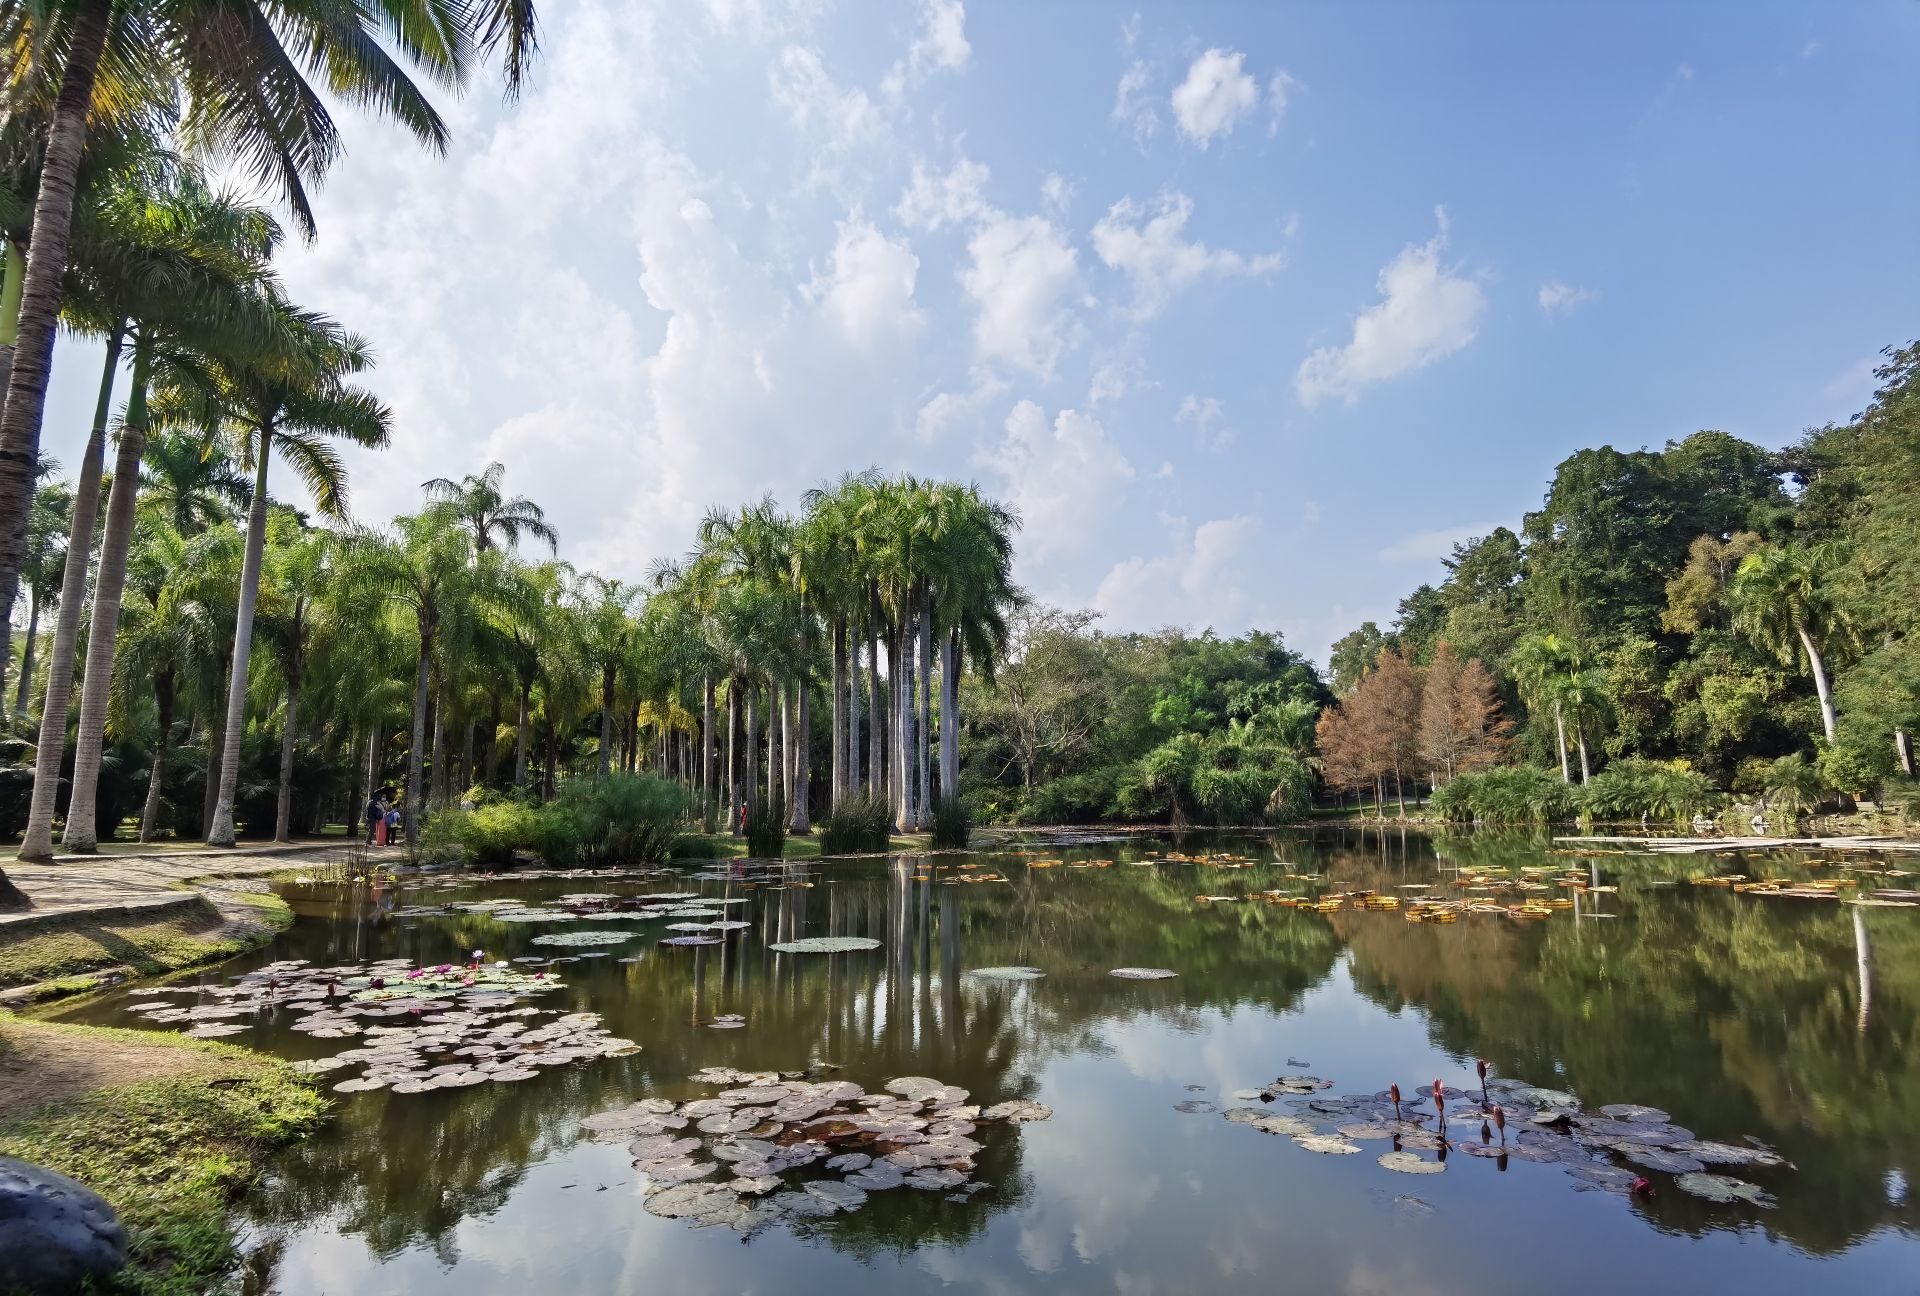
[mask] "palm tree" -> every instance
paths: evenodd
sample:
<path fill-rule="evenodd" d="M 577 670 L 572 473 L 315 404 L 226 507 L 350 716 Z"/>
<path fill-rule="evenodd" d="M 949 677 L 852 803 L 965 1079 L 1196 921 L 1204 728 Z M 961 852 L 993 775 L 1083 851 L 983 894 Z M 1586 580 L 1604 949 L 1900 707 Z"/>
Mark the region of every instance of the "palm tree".
<path fill-rule="evenodd" d="M 452 505 L 472 533 L 477 554 L 494 549 L 497 539 L 510 547 L 517 546 L 523 534 L 545 543 L 551 552 L 557 552 L 558 533 L 547 521 L 543 510 L 526 496 L 504 497 L 501 486 L 505 466 L 492 461 L 480 475 L 467 475 L 457 482 L 442 477 L 422 483 L 429 498 Z"/>
<path fill-rule="evenodd" d="M 252 496 L 250 479 L 236 467 L 226 448 L 216 440 L 179 431 L 162 433 L 151 438 L 146 450 L 142 474 L 140 510 L 163 517 L 182 536 L 195 536 L 215 525 L 229 521 L 235 510 L 249 507 Z"/>
<path fill-rule="evenodd" d="M 321 514 L 338 520 L 346 516 L 345 470 L 330 442 L 339 439 L 364 448 L 384 448 L 389 438 L 390 413 L 372 394 L 343 380 L 372 364 L 368 344 L 323 315 L 296 309 L 276 297 L 274 302 L 293 344 L 285 353 L 247 362 L 215 362 L 211 384 L 178 390 L 167 412 L 171 420 L 191 426 L 223 426 L 236 443 L 240 461 L 254 472 L 225 731 L 237 735 L 243 731 L 253 623 L 266 536 L 269 466 L 277 449 L 302 479 Z M 235 841 L 234 804 L 240 761 L 239 743 L 230 743 L 223 757 L 215 813 L 207 831 L 207 845 L 232 846 Z"/>
<path fill-rule="evenodd" d="M 111 679 L 111 665 L 150 414 L 150 388 L 183 380 L 208 353 L 253 353 L 274 344 L 278 331 L 257 290 L 280 231 L 266 213 L 229 195 L 213 194 L 190 168 L 175 168 L 160 187 L 123 186 L 102 202 L 102 223 L 121 237 L 115 255 L 97 254 L 88 270 L 96 279 L 72 300 L 109 339 L 110 363 L 122 339 L 133 339 L 133 362 L 94 590 L 70 804 L 64 841 L 83 853 L 95 849 L 94 802 Z M 77 635 L 83 565 L 68 575 L 77 595 L 64 603 L 49 664 L 32 801 L 20 858 L 51 857 L 51 824 Z M 111 364 L 102 381 L 95 428 L 83 461 L 69 551 L 90 552 L 94 513 L 85 500 L 96 499 L 112 375 Z"/>
<path fill-rule="evenodd" d="M 445 505 L 431 506 L 418 515 L 396 518 L 390 535 L 366 531 L 352 532 L 342 555 L 342 596 L 366 615 L 376 615 L 385 607 L 397 608 L 412 620 L 417 644 L 410 741 L 403 812 L 407 842 L 418 841 L 431 671 L 443 636 L 460 633 L 462 619 L 483 613 L 494 597 L 471 560 L 471 542 L 458 517 Z"/>
<path fill-rule="evenodd" d="M 1826 741 L 1834 742 L 1838 720 L 1821 643 L 1851 633 L 1850 622 L 1832 596 L 1833 555 L 1827 550 L 1790 541 L 1747 556 L 1737 570 L 1730 587 L 1736 629 L 1761 649 L 1787 665 L 1793 665 L 1803 652 L 1818 695 Z"/>
<path fill-rule="evenodd" d="M 1577 653 L 1555 633 L 1529 635 L 1516 645 L 1510 667 L 1529 707 L 1538 710 L 1550 702 L 1553 709 L 1557 746 L 1563 782 L 1571 784 L 1563 688 L 1566 679 L 1578 669 Z"/>
<path fill-rule="evenodd" d="M 634 648 L 635 634 L 632 611 L 642 592 L 619 581 L 588 574 L 578 579 L 572 595 L 587 661 L 601 674 L 600 745 L 598 755 L 598 773 L 602 778 L 609 773 L 614 739 L 614 718 L 618 677 Z"/>
<path fill-rule="evenodd" d="M 509 93 L 519 87 L 537 43 L 533 0 L 371 0 L 355 5 L 293 5 L 255 0 L 74 0 L 55 6 L 41 0 L 0 0 L 0 27 L 10 58 L 8 85 L 16 105 L 44 105 L 49 115 L 21 289 L 18 333 L 0 426 L 0 519 L 24 518 L 39 447 L 43 411 L 71 237 L 75 198 L 91 118 L 112 118 L 128 104 L 151 115 L 150 105 L 184 104 L 179 133 L 190 149 L 232 157 L 257 180 L 277 183 L 301 227 L 311 235 L 314 221 L 305 190 L 341 152 L 337 129 L 307 75 L 319 79 L 331 95 L 392 118 L 442 153 L 448 136 L 443 121 L 387 48 L 445 85 L 463 84 L 475 56 L 501 50 Z M 0 524 L 0 625 L 9 624 L 25 538 L 18 525 Z"/>
<path fill-rule="evenodd" d="M 282 675 L 284 706 L 282 742 L 277 791 L 274 841 L 290 841 L 291 786 L 302 689 L 317 634 L 326 635 L 331 604 L 333 539 L 328 533 L 307 529 L 290 510 L 276 508 L 269 522 L 270 540 L 264 562 L 270 570 L 269 595 L 257 615 L 260 627 L 275 649 Z"/>
<path fill-rule="evenodd" d="M 23 573 L 31 602 L 14 705 L 15 713 L 25 717 L 35 664 L 40 617 L 49 602 L 57 601 L 65 573 L 68 535 L 74 503 L 72 487 L 59 481 L 45 483 L 36 491 L 31 515 L 28 521 L 26 560 Z M 42 476 L 58 470 L 57 460 L 42 460 Z"/>

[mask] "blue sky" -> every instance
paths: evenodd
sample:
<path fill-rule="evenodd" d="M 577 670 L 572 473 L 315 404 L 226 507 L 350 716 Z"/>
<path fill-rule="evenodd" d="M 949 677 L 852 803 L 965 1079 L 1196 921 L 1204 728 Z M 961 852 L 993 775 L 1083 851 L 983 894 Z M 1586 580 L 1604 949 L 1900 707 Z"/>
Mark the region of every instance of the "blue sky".
<path fill-rule="evenodd" d="M 686 547 L 701 511 L 771 492 L 791 506 L 805 487 L 863 466 L 974 478 L 1023 512 L 1020 578 L 1042 600 L 1103 611 L 1108 627 L 1278 628 L 1311 655 L 1439 572 L 1448 544 L 1535 507 L 1554 464 L 1582 445 L 1650 446 L 1711 426 L 1775 446 L 1864 404 L 1876 351 L 1916 335 L 1920 8 L 1910 4 L 1101 5 L 927 2 L 544 0 L 545 51 L 532 89 L 509 107 L 485 89 L 445 106 L 457 143 L 437 162 L 386 127 L 344 112 L 349 153 L 319 197 L 320 239 L 284 257 L 291 291 L 370 336 L 381 362 L 371 381 L 396 411 L 393 448 L 351 460 L 355 512 L 372 521 L 415 506 L 418 482 L 500 461 L 561 527 L 564 557 L 621 576 Z M 75 461 L 98 362 L 73 343 L 57 357 L 47 448 Z"/>

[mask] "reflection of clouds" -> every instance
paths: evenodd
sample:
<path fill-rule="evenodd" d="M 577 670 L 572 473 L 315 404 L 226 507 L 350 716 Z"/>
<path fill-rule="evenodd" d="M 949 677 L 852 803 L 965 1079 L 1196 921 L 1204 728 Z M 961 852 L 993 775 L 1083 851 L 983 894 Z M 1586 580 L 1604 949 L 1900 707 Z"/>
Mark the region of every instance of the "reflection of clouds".
<path fill-rule="evenodd" d="M 1343 1290 L 1347 1296 L 1436 1296 L 1467 1291 L 1479 1286 L 1479 1282 L 1457 1277 L 1443 1283 L 1436 1279 L 1434 1267 L 1405 1259 L 1386 1261 L 1370 1256 L 1360 1256 L 1355 1259 L 1347 1275 Z"/>
<path fill-rule="evenodd" d="M 1136 1240 L 1136 1224 L 1146 1218 L 1160 1191 L 1161 1178 L 1143 1165 L 1135 1141 L 1118 1134 L 1136 1124 L 1136 1108 L 1127 1098 L 1082 1081 L 1062 1086 L 1062 1090 L 1073 1095 L 1069 1103 L 1056 1102 L 1054 1119 L 1043 1124 L 1022 1126 L 1022 1137 L 1031 1142 L 1027 1162 L 1032 1169 L 1037 1207 L 1022 1224 L 1019 1246 L 1020 1256 L 1032 1272 L 1051 1273 L 1060 1267 L 1068 1238 L 1080 1261 L 1096 1261 Z"/>

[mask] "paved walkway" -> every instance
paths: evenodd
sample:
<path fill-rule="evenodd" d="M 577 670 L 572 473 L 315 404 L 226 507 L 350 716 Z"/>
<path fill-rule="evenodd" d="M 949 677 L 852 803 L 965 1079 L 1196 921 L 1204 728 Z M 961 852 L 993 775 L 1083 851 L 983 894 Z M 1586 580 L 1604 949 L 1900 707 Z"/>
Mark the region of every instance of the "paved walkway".
<path fill-rule="evenodd" d="M 142 855 L 73 855 L 56 857 L 50 865 L 5 861 L 5 875 L 30 899 L 30 910 L 0 913 L 0 934 L 11 924 L 29 923 L 77 913 L 116 913 L 196 903 L 199 894 L 183 886 L 194 880 L 258 876 L 297 867 L 309 861 L 315 866 L 347 863 L 356 853 L 352 842 L 344 841 L 169 852 Z"/>

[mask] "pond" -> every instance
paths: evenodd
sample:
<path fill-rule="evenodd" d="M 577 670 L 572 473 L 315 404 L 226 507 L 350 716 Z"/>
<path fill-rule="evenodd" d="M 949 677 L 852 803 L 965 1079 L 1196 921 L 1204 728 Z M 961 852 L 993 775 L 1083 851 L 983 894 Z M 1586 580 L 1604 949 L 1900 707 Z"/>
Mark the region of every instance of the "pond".
<path fill-rule="evenodd" d="M 297 922 L 271 948 L 192 979 L 213 988 L 269 964 L 507 962 L 515 977 L 560 980 L 523 1000 L 494 992 L 471 1021 L 407 1052 L 422 1016 L 354 1017 L 291 966 L 257 976 L 365 1033 L 297 1031 L 289 1008 L 155 1023 L 154 1005 L 222 1007 L 210 994 L 120 992 L 71 1009 L 75 1019 L 178 1029 L 205 1020 L 239 1027 L 233 1041 L 308 1060 L 373 1046 L 361 1068 L 494 1066 L 513 1080 L 344 1092 L 330 1129 L 281 1155 L 243 1206 L 250 1290 L 290 1293 L 779 1292 L 911 1291 L 1497 1293 L 1909 1291 L 1920 1268 L 1919 1213 L 1909 1181 L 1920 1155 L 1920 911 L 1770 896 L 1684 880 L 1714 874 L 1833 880 L 1857 875 L 1803 855 L 1569 857 L 1537 838 L 1333 830 L 1252 838 L 1007 843 L 992 851 L 762 868 L 692 863 L 661 877 L 412 880 L 395 887 L 290 886 Z M 937 1167 L 930 1181 L 807 1193 L 859 1166 L 769 1162 L 801 1129 L 849 1134 L 877 1103 L 878 1125 L 825 1152 L 923 1150 Z M 694 1176 L 693 1201 L 744 1169 L 767 1171 L 780 1190 L 705 1219 L 652 1214 L 632 1143 L 663 1177 Z M 1428 894 L 1490 903 L 1559 902 L 1535 920 L 1468 911 L 1452 921 L 1408 921 L 1408 902 Z M 1751 1185 L 1762 1203 L 1707 1200 L 1683 1190 L 1677 1172 L 1702 1145 L 1725 1152 L 1703 1170 Z M 681 893 L 731 904 L 593 919 L 586 897 Z M 565 1020 L 571 1060 L 509 1063 L 515 1032 Z M 1265 901 L 1362 891 L 1396 899 L 1329 911 Z M 660 946 L 672 922 L 703 925 L 720 915 L 748 926 L 697 934 L 718 944 Z M 818 936 L 871 937 L 877 949 L 786 953 L 770 947 Z M 1052 1109 L 1047 1119 L 992 1120 L 971 1110 L 1023 1098 Z M 1510 1128 L 1483 1134 L 1481 1058 Z M 457 1065 L 442 1062 L 462 1031 L 492 1033 Z M 535 943 L 568 932 L 600 933 L 606 945 Z M 1116 978 L 1120 968 L 1167 969 L 1170 979 Z M 1624 1155 L 1651 1128 L 1652 1163 Z M 694 1081 L 706 1067 L 763 1075 Z M 1402 1124 L 1393 1124 L 1388 1085 L 1402 1090 Z M 735 1163 L 700 1179 L 717 1148 Z M 978 972 L 1037 968 L 1038 980 Z M 1443 1126 L 1429 1090 L 1447 1094 Z"/>

